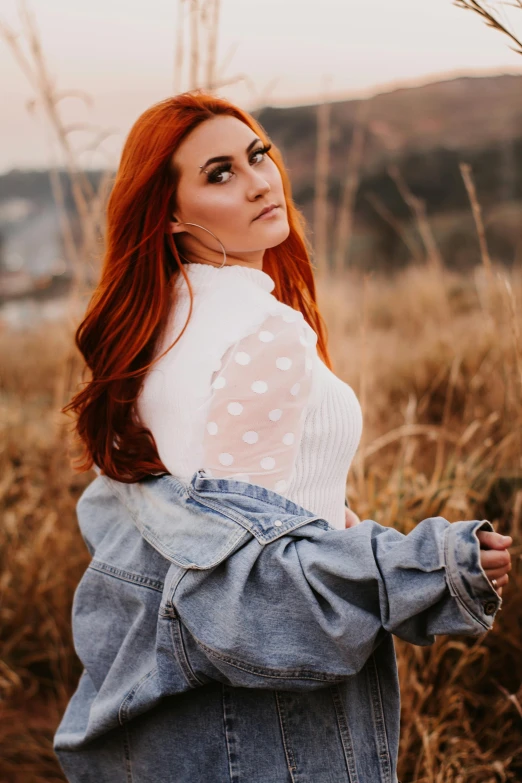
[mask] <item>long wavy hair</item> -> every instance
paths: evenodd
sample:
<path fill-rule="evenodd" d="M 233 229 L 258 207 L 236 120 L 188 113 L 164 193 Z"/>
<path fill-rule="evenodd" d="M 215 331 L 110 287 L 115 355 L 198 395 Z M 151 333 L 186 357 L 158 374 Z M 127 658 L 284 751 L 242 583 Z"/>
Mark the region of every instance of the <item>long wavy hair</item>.
<path fill-rule="evenodd" d="M 175 280 L 182 273 L 190 292 L 190 307 L 187 323 L 177 339 L 181 339 L 192 312 L 193 292 L 172 234 L 168 229 L 170 216 L 176 208 L 176 195 L 180 172 L 172 162 L 172 156 L 186 137 L 203 122 L 217 115 L 233 116 L 248 125 L 266 145 L 270 139 L 260 124 L 250 115 L 226 100 L 199 90 L 192 90 L 158 102 L 146 110 L 133 125 L 126 140 L 107 206 L 107 238 L 100 279 L 91 297 L 84 317 L 75 333 L 75 343 L 84 358 L 90 378 L 62 410 L 63 414 L 73 412 L 75 441 L 82 453 L 72 465 L 80 473 L 97 465 L 101 473 L 121 482 L 133 483 L 153 473 L 168 472 L 159 457 L 152 433 L 138 422 L 135 404 L 146 373 L 177 341 L 154 359 L 155 347 L 163 333 L 171 307 L 177 306 L 171 289 Z M 283 183 L 290 234 L 282 243 L 264 252 L 263 268 L 275 281 L 274 296 L 301 312 L 318 337 L 317 349 L 324 363 L 332 370 L 327 344 L 327 329 L 317 306 L 310 247 L 305 235 L 305 219 L 292 200 L 290 182 L 279 150 L 273 144 L 269 155 L 278 167 Z"/>

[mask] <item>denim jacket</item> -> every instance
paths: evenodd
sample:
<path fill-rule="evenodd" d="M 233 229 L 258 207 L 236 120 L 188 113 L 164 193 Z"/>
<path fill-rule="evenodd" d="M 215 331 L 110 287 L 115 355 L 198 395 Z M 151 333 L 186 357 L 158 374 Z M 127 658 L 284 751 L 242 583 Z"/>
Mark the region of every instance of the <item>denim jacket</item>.
<path fill-rule="evenodd" d="M 439 634 L 482 635 L 491 628 L 501 600 L 480 565 L 478 529 L 494 530 L 490 522 L 476 520 L 451 523 L 441 517 L 425 518 L 407 535 L 369 519 L 342 531 L 274 491 L 239 480 L 211 478 L 198 470 L 187 484 L 166 473 L 129 485 L 98 475 L 84 491 L 77 505 L 78 521 L 92 560 L 76 589 L 73 606 L 73 631 L 76 651 L 85 669 L 55 735 L 54 749 L 70 783 L 397 783 L 400 699 L 393 635 L 417 645 L 430 645 Z"/>

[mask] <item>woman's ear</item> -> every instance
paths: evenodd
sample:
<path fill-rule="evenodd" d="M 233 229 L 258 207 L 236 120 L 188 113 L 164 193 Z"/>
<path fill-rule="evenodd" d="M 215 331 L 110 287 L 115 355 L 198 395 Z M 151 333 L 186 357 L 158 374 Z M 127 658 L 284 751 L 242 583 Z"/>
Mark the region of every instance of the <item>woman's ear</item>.
<path fill-rule="evenodd" d="M 177 220 L 175 216 L 173 216 L 173 218 L 169 223 L 169 229 L 171 233 L 179 233 L 183 231 L 185 229 L 182 229 L 180 224 Z"/>

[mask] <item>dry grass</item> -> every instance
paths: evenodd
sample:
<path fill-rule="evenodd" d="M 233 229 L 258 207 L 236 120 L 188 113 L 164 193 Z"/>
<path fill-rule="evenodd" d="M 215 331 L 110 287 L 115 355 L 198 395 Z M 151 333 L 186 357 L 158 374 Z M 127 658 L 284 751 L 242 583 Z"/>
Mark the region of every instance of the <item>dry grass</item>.
<path fill-rule="evenodd" d="M 343 283 L 320 283 L 321 304 L 327 320 L 336 372 L 354 387 L 364 405 L 364 437 L 349 478 L 349 497 L 358 514 L 408 531 L 422 518 L 440 513 L 450 519 L 490 518 L 498 531 L 512 533 L 514 565 L 494 629 L 481 639 L 442 637 L 426 649 L 396 641 L 402 689 L 402 727 L 399 778 L 405 783 L 486 783 L 522 780 L 522 606 L 518 597 L 520 586 L 522 479 L 520 441 L 522 420 L 518 305 L 522 284 L 515 274 L 510 278 L 511 293 L 493 268 L 494 288 L 484 291 L 484 270 L 466 279 L 427 267 L 412 267 L 392 281 L 348 276 Z M 72 474 L 55 401 L 71 340 L 70 328 L 59 323 L 32 334 L 0 335 L 0 363 L 4 370 L 0 400 L 2 439 L 0 493 L 4 511 L 0 534 L 0 781 L 35 783 L 63 780 L 51 751 L 51 737 L 81 671 L 70 640 L 71 595 L 89 559 L 75 521 L 75 503 L 82 489 L 94 476 Z"/>
<path fill-rule="evenodd" d="M 396 169 L 391 173 L 415 217 L 424 248 L 411 247 L 412 258 L 429 263 L 411 267 L 392 281 L 352 274 L 319 281 L 321 304 L 327 319 L 336 372 L 355 387 L 364 409 L 364 436 L 349 477 L 349 497 L 357 513 L 408 532 L 421 518 L 441 514 L 449 519 L 490 518 L 498 531 L 513 534 L 513 570 L 494 629 L 481 639 L 441 637 L 428 649 L 396 642 L 402 693 L 402 723 L 399 776 L 403 783 L 505 783 L 522 781 L 522 607 L 520 602 L 522 537 L 522 354 L 519 305 L 522 289 L 519 275 L 501 280 L 487 253 L 469 168 L 462 169 L 477 224 L 483 263 L 474 276 L 461 277 L 444 272 L 422 202 L 412 194 Z M 4 371 L 0 386 L 0 502 L 3 512 L 0 528 L 0 783 L 47 783 L 64 780 L 51 750 L 52 736 L 81 671 L 71 640 L 70 615 L 73 592 L 89 559 L 74 519 L 76 499 L 95 474 L 75 475 L 70 469 L 63 426 L 58 412 L 77 364 L 72 358 L 72 327 L 58 323 L 26 335 L 0 333 L 0 365 Z M 98 256 L 98 240 L 103 237 L 106 184 L 97 195 L 88 187 L 58 109 L 59 95 L 48 72 L 34 20 L 21 2 L 22 22 L 33 58 L 25 59 L 13 31 L 0 22 L 0 32 L 28 79 L 61 148 L 70 175 L 82 229 L 77 247 L 67 224 L 63 226 L 64 242 L 75 269 L 76 293 L 83 289 L 85 261 Z M 193 1 L 190 40 L 191 86 L 203 86 L 197 73 L 203 68 L 199 40 L 205 26 L 209 36 L 205 75 L 207 88 L 243 80 L 251 90 L 254 86 L 245 74 L 224 81 L 215 59 L 220 0 L 205 5 L 209 24 L 196 18 L 204 5 Z M 340 218 L 336 258 L 349 236 L 358 165 L 358 142 L 355 138 Z M 455 4 L 481 15 L 485 22 L 508 35 L 518 51 L 520 43 L 479 0 L 455 0 Z M 185 22 L 179 17 L 175 80 L 178 84 L 184 57 L 180 32 Z M 326 193 L 327 129 L 323 129 L 321 187 Z M 397 223 L 375 197 L 375 206 L 392 226 Z M 64 200 L 52 175 L 58 206 Z"/>
<path fill-rule="evenodd" d="M 503 7 L 511 7 L 519 10 L 522 9 L 522 0 L 492 0 L 483 0 L 454 0 L 454 5 L 465 10 L 470 10 L 479 16 L 487 26 L 501 33 L 507 37 L 510 42 L 510 48 L 518 54 L 522 54 L 522 43 L 519 36 L 510 28 L 509 23 L 502 15 Z"/>
<path fill-rule="evenodd" d="M 72 592 L 88 562 L 88 556 L 75 523 L 74 506 L 81 490 L 92 477 L 74 475 L 69 468 L 65 443 L 58 437 L 53 405 L 56 377 L 61 373 L 68 345 L 62 326 L 46 329 L 46 334 L 12 335 L 4 334 L 1 339 L 3 377 L 0 404 L 1 439 L 0 500 L 3 512 L 0 534 L 0 781 L 34 783 L 62 780 L 51 749 L 52 734 L 81 671 L 71 644 L 70 617 Z"/>
<path fill-rule="evenodd" d="M 364 404 L 364 437 L 352 471 L 364 479 L 349 481 L 349 496 L 355 512 L 408 532 L 422 518 L 439 514 L 451 520 L 490 518 L 498 531 L 513 535 L 513 570 L 504 593 L 504 605 L 492 631 L 480 640 L 442 636 L 430 648 L 419 648 L 396 640 L 402 695 L 402 721 L 399 778 L 406 783 L 485 783 L 522 780 L 522 609 L 518 593 L 522 584 L 520 508 L 522 503 L 520 342 L 519 338 L 521 277 L 482 267 L 469 279 L 430 267 L 412 266 L 393 281 L 369 280 L 365 296 L 355 277 L 321 287 L 321 295 L 328 317 L 336 371 L 355 388 Z"/>

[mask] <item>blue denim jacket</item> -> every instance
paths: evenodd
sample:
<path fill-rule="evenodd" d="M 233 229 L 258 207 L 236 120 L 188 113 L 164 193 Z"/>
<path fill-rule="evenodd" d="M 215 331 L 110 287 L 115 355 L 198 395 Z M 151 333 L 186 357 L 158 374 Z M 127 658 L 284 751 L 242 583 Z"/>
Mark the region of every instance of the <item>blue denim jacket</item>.
<path fill-rule="evenodd" d="M 340 530 L 274 491 L 246 482 L 208 477 L 199 470 L 187 484 L 170 475 L 154 476 L 134 484 L 120 483 L 99 474 L 77 502 L 79 525 L 93 559 L 76 589 L 73 607 L 73 631 L 76 650 L 85 669 L 55 736 L 55 751 L 70 783 L 397 783 L 400 701 L 393 634 L 416 645 L 430 645 L 438 634 L 481 635 L 490 629 L 501 600 L 480 566 L 478 529 L 494 529 L 487 520 L 450 523 L 442 517 L 425 518 L 407 535 L 368 519 L 353 528 Z"/>

